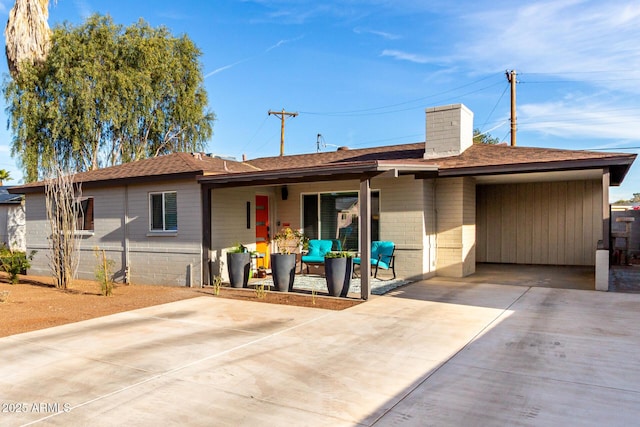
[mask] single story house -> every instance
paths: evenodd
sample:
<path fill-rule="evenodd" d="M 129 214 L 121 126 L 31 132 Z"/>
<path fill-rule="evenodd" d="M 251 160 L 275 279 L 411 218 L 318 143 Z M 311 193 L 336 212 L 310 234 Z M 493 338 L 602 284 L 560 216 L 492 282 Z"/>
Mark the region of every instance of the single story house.
<path fill-rule="evenodd" d="M 284 226 L 303 230 L 309 238 L 346 237 L 347 249 L 359 251 L 363 259 L 362 297 L 369 297 L 367 249 L 373 240 L 387 240 L 396 243 L 396 272 L 400 278 L 421 279 L 436 275 L 458 277 L 473 274 L 477 262 L 554 265 L 596 265 L 597 246 L 606 249 L 610 239 L 609 186 L 620 185 L 636 156 L 631 154 L 472 144 L 473 113 L 462 104 L 426 108 L 426 142 L 361 149 L 342 148 L 332 152 L 261 158 L 239 162 L 212 157 L 199 153 L 178 153 L 78 174 L 75 179 L 82 185 L 81 201 L 85 214 L 78 236 L 82 241 L 82 262 L 78 276 L 92 278 L 95 262 L 91 248 L 104 248 L 117 265 L 117 278 L 135 283 L 199 286 L 210 282 L 212 275 L 225 275 L 225 252 L 237 242 L 268 255 L 270 236 Z M 25 194 L 27 210 L 27 247 L 38 251 L 30 273 L 48 274 L 46 253 L 48 229 L 42 181 L 13 189 Z M 347 231 L 339 228 L 340 219 L 351 228 Z"/>
<path fill-rule="evenodd" d="M 4 245 L 14 250 L 26 251 L 25 230 L 25 211 L 22 194 L 10 194 L 7 190 L 11 187 L 5 186 L 0 186 L 0 245 Z"/>

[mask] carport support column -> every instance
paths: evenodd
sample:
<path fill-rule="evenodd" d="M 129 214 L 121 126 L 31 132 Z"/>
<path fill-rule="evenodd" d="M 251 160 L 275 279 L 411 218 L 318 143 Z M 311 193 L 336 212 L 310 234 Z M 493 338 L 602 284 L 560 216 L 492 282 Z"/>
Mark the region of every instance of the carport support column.
<path fill-rule="evenodd" d="M 602 184 L 602 217 L 603 229 L 601 245 L 596 248 L 595 271 L 595 289 L 601 291 L 608 291 L 609 286 L 610 238 L 610 214 L 609 197 L 610 175 L 609 168 L 603 169 Z"/>
<path fill-rule="evenodd" d="M 359 208 L 360 226 L 360 241 L 361 261 L 360 265 L 361 287 L 361 298 L 365 300 L 369 299 L 371 292 L 370 286 L 371 268 L 371 206 L 370 177 L 360 180 Z"/>

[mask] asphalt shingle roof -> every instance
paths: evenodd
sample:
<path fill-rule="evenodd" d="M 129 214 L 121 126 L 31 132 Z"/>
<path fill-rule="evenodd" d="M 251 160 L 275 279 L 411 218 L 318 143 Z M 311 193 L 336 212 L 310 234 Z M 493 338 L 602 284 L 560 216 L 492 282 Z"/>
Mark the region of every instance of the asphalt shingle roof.
<path fill-rule="evenodd" d="M 621 164 L 620 181 L 637 155 L 633 154 L 525 147 L 518 146 L 474 144 L 460 155 L 433 159 L 423 159 L 425 142 L 416 143 L 359 149 L 345 149 L 328 152 L 259 158 L 242 162 L 218 158 L 196 153 L 176 153 L 76 174 L 76 182 L 89 183 L 146 180 L 157 178 L 169 179 L 173 176 L 192 176 L 231 175 L 248 173 L 320 168 L 332 166 L 348 168 L 349 166 L 365 162 L 377 162 L 389 165 L 400 164 L 407 166 L 437 166 L 440 171 L 450 174 L 468 169 L 497 168 L 505 168 L 510 166 L 522 172 L 537 170 L 543 165 L 548 169 L 561 166 L 566 169 L 570 164 L 583 165 L 587 162 L 593 167 L 606 166 L 610 164 Z M 27 190 L 43 186 L 43 181 L 18 187 Z"/>
<path fill-rule="evenodd" d="M 583 151 L 499 145 L 474 144 L 460 155 L 433 159 L 423 159 L 424 142 L 411 144 L 351 150 L 341 150 L 332 152 L 261 158 L 246 162 L 261 170 L 271 170 L 318 166 L 322 165 L 371 160 L 390 162 L 398 161 L 407 164 L 436 165 L 441 169 L 449 169 L 490 166 L 496 166 L 512 164 L 523 165 L 530 163 L 538 163 L 585 160 L 595 160 L 634 156 L 624 153 L 610 153 Z"/>

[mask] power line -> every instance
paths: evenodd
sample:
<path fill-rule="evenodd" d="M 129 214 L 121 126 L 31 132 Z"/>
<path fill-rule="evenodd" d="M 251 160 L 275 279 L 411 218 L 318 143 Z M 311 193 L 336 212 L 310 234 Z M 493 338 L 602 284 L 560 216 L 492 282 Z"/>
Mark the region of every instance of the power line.
<path fill-rule="evenodd" d="M 485 135 L 501 127 L 505 124 L 509 122 L 509 120 L 503 120 L 503 121 L 499 123 L 499 124 L 488 130 L 473 136 L 480 136 Z"/>
<path fill-rule="evenodd" d="M 354 117 L 371 116 L 380 115 L 391 114 L 413 110 L 418 109 L 423 109 L 423 106 L 414 106 L 416 107 L 411 107 L 393 110 L 374 112 L 352 113 L 341 112 L 331 113 L 319 113 L 307 112 L 301 111 L 300 114 L 322 115 L 326 116 L 335 117 Z M 464 93 L 457 96 L 456 99 L 465 96 L 480 92 L 495 86 L 504 84 L 502 82 L 498 82 L 493 84 L 480 88 L 476 90 Z M 444 98 L 444 99 L 434 101 L 433 104 L 441 104 L 452 98 Z M 381 109 L 386 107 L 379 107 L 375 109 Z"/>
<path fill-rule="evenodd" d="M 603 82 L 632 81 L 636 81 L 640 80 L 640 78 L 635 79 L 629 78 L 622 78 L 620 79 L 607 79 L 585 80 L 556 80 L 538 81 L 534 81 L 522 80 L 521 83 L 528 84 L 549 84 L 570 83 L 590 83 Z"/>
<path fill-rule="evenodd" d="M 267 115 L 254 133 L 252 137 L 242 146 L 241 151 L 245 151 L 244 150 L 255 138 L 261 130 L 264 125 L 268 119 L 269 118 L 269 114 L 268 117 Z"/>
<path fill-rule="evenodd" d="M 637 71 L 633 69 L 617 69 L 615 70 L 597 70 L 583 71 L 585 70 L 577 71 L 550 72 L 519 72 L 519 75 L 548 75 L 571 74 L 604 74 L 621 73 L 625 73 Z"/>
<path fill-rule="evenodd" d="M 357 113 L 364 113 L 396 107 L 422 101 L 431 98 L 453 92 L 458 90 L 478 83 L 494 77 L 496 75 L 490 75 L 469 83 L 441 92 L 410 100 L 398 103 L 363 109 L 345 111 L 327 112 L 300 111 L 301 114 L 316 115 L 338 116 L 343 115 L 366 115 Z M 486 88 L 491 87 L 495 85 L 484 87 Z M 406 109 L 402 110 L 396 110 L 399 111 L 406 111 Z"/>
<path fill-rule="evenodd" d="M 409 135 L 406 135 L 398 137 L 389 138 L 374 140 L 364 141 L 360 143 L 354 144 L 350 144 L 350 145 L 355 147 L 382 142 L 386 142 L 390 141 L 403 139 L 410 138 L 423 137 L 423 134 L 413 134 Z"/>
<path fill-rule="evenodd" d="M 503 97 L 507 90 L 510 86 L 509 85 L 505 85 L 505 88 L 502 93 L 498 99 L 498 100 L 484 122 L 480 129 L 483 129 L 487 124 L 487 123 L 496 109 Z"/>

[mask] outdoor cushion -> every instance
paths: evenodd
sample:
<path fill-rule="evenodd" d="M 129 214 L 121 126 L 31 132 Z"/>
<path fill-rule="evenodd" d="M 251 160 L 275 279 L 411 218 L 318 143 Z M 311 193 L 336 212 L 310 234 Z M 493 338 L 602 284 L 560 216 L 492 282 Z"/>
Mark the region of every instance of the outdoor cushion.
<path fill-rule="evenodd" d="M 393 255 L 395 244 L 389 241 L 373 241 L 371 249 L 371 265 L 377 266 L 380 268 L 386 269 L 390 268 L 391 256 Z M 359 258 L 354 258 L 354 264 L 361 264 L 361 259 Z M 380 259 L 377 258 L 381 255 Z"/>
<path fill-rule="evenodd" d="M 329 240 L 309 240 L 308 251 L 306 255 L 302 256 L 302 260 L 305 261 L 312 257 L 317 258 L 322 258 L 321 263 L 324 259 L 324 255 L 332 250 L 333 241 Z"/>
<path fill-rule="evenodd" d="M 314 239 L 309 241 L 307 254 L 301 256 L 301 264 L 300 268 L 302 273 L 302 263 L 306 264 L 307 268 L 307 272 L 309 272 L 309 264 L 324 264 L 324 257 L 326 253 L 331 252 L 332 248 L 335 242 L 331 240 L 318 240 Z"/>
<path fill-rule="evenodd" d="M 302 261 L 306 263 L 324 263 L 324 256 L 319 256 L 303 255 L 302 257 Z"/>
<path fill-rule="evenodd" d="M 388 268 L 392 256 L 394 251 L 395 245 L 393 242 L 387 241 L 373 241 L 372 244 L 372 254 L 371 256 L 372 260 L 376 260 L 380 259 L 380 267 Z M 384 264 L 387 267 L 383 267 Z"/>
<path fill-rule="evenodd" d="M 372 274 L 377 277 L 379 267 L 386 270 L 391 269 L 393 273 L 394 280 L 396 276 L 395 269 L 395 257 L 394 253 L 395 249 L 395 243 L 388 241 L 373 241 L 371 245 L 371 255 L 370 264 L 375 267 L 375 273 L 372 269 Z M 359 265 L 361 264 L 361 258 L 354 258 L 353 263 Z"/>

